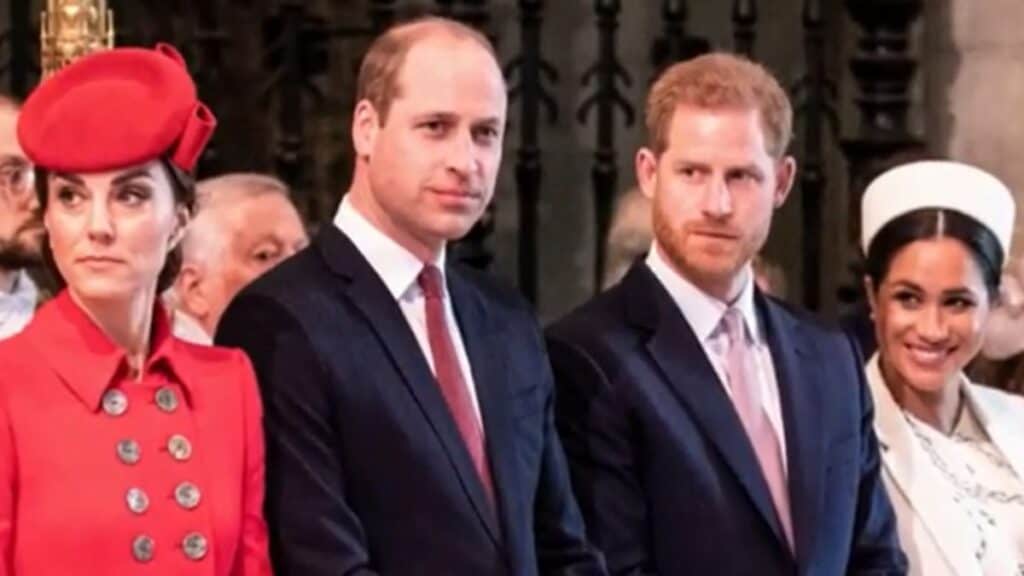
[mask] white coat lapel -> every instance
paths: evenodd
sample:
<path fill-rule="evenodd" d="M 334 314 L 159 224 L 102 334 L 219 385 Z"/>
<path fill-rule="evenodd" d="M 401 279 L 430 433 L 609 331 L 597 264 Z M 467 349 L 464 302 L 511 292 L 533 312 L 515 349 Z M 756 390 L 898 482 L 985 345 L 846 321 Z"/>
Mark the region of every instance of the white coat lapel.
<path fill-rule="evenodd" d="M 965 387 L 967 399 L 974 411 L 976 417 L 992 442 L 1005 458 L 1018 477 L 1024 479 L 1024 399 L 996 390 L 983 387 L 969 382 Z"/>
<path fill-rule="evenodd" d="M 938 473 L 915 437 L 901 410 L 892 397 L 882 378 L 876 354 L 867 365 L 867 377 L 875 407 L 875 427 L 881 450 L 883 464 L 901 494 L 893 496 L 893 501 L 901 498 L 907 501 L 934 541 L 934 549 L 941 550 L 952 572 L 959 576 L 982 576 L 981 568 L 966 544 L 969 540 L 966 529 L 968 522 L 958 520 L 964 515 L 955 504 L 947 483 Z M 914 521 L 908 517 L 901 521 Z"/>

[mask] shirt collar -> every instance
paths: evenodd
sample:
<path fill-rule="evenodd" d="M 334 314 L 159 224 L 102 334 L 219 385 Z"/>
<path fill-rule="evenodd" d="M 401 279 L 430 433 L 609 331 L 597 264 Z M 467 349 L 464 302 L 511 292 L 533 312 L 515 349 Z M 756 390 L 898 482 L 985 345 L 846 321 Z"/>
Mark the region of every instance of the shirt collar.
<path fill-rule="evenodd" d="M 13 286 L 11 292 L 6 292 L 0 291 L 0 304 L 6 301 L 22 303 L 28 302 L 34 305 L 38 297 L 38 288 L 25 270 L 21 270 L 15 276 Z"/>
<path fill-rule="evenodd" d="M 425 264 L 409 251 L 377 228 L 358 211 L 346 195 L 341 202 L 333 222 L 353 243 L 384 283 L 392 297 L 397 300 L 402 298 L 412 286 L 416 286 L 416 279 Z M 445 279 L 445 254 L 443 250 L 435 264 Z"/>
<path fill-rule="evenodd" d="M 20 332 L 31 320 L 38 301 L 38 291 L 30 276 L 22 269 L 15 276 L 11 292 L 0 292 L 0 340 L 4 339 Z"/>
<path fill-rule="evenodd" d="M 30 326 L 29 333 L 49 364 L 68 387 L 92 410 L 99 410 L 103 395 L 117 379 L 125 377 L 128 369 L 124 350 L 117 346 L 71 297 L 66 289 L 43 306 Z M 154 306 L 149 355 L 144 364 L 144 372 L 168 370 L 175 380 L 183 386 L 187 402 L 191 403 L 193 394 L 192 386 L 202 377 L 201 367 L 194 366 L 187 355 L 181 353 L 180 346 L 185 345 L 172 336 L 168 315 L 158 298 Z"/>
<path fill-rule="evenodd" d="M 171 317 L 171 332 L 179 339 L 199 345 L 209 346 L 213 344 L 213 340 L 210 334 L 204 329 L 199 321 L 195 318 L 181 309 L 177 309 L 169 313 Z"/>
<path fill-rule="evenodd" d="M 665 288 L 700 341 L 706 342 L 715 335 L 723 316 L 730 305 L 705 293 L 679 273 L 667 262 L 656 240 L 649 251 L 645 263 Z M 759 343 L 763 341 L 760 333 L 754 300 L 754 289 L 753 276 L 749 264 L 744 271 L 745 277 L 744 284 L 738 297 L 731 305 L 740 311 L 747 329 L 747 337 Z"/>

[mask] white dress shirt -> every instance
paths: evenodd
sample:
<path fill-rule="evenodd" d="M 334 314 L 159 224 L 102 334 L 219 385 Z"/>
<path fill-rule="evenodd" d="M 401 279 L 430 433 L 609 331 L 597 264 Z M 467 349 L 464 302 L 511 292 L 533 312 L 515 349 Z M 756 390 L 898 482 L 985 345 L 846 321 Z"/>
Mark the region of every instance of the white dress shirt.
<path fill-rule="evenodd" d="M 208 334 L 197 319 L 182 310 L 175 310 L 168 305 L 168 308 L 171 318 L 172 333 L 181 340 L 200 345 L 212 346 L 214 344 L 212 335 Z"/>
<path fill-rule="evenodd" d="M 411 329 L 432 372 L 436 373 L 427 333 L 424 295 L 417 282 L 417 278 L 425 264 L 414 255 L 375 227 L 354 207 L 347 196 L 342 200 L 333 222 L 353 243 L 381 279 L 399 306 Z M 447 326 L 472 403 L 478 424 L 482 424 L 473 375 L 464 344 L 448 291 L 445 267 L 445 255 L 443 251 L 437 261 L 431 263 L 440 269 L 444 283 L 444 307 Z"/>
<path fill-rule="evenodd" d="M 733 395 L 728 379 L 726 354 L 728 349 L 727 335 L 721 327 L 722 318 L 730 305 L 706 294 L 674 270 L 661 253 L 661 248 L 654 241 L 646 259 L 646 264 L 655 276 L 668 292 L 701 344 L 720 381 L 732 401 Z M 788 475 L 788 461 L 779 392 L 772 357 L 764 335 L 760 329 L 754 301 L 754 289 L 753 274 L 749 266 L 745 270 L 746 279 L 740 294 L 732 305 L 740 310 L 745 328 L 744 332 L 754 351 L 756 376 L 761 389 L 761 397 L 764 410 L 779 441 L 783 470 Z"/>
<path fill-rule="evenodd" d="M 22 269 L 15 277 L 13 287 L 10 292 L 0 291 L 0 340 L 10 337 L 21 331 L 29 322 L 33 316 L 38 298 L 38 289 L 27 273 Z"/>

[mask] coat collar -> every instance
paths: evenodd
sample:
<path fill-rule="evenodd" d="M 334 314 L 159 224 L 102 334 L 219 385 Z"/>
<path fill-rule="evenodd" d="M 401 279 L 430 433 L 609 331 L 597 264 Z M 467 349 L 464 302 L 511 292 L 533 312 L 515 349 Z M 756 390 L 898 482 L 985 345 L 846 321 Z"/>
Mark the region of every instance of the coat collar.
<path fill-rule="evenodd" d="M 127 375 L 126 353 L 114 343 L 70 295 L 65 289 L 40 309 L 26 333 L 51 368 L 70 390 L 93 412 L 101 407 L 103 393 Z M 154 306 L 150 350 L 144 366 L 144 372 L 168 370 L 184 388 L 187 402 L 191 403 L 195 395 L 194 384 L 202 379 L 203 369 L 180 347 L 184 345 L 172 335 L 168 316 L 158 298 Z"/>
<path fill-rule="evenodd" d="M 1024 398 L 972 383 L 965 380 L 964 392 L 965 397 L 977 419 L 990 439 L 1004 457 L 1019 479 L 1024 477 Z"/>
<path fill-rule="evenodd" d="M 755 300 L 755 289 L 752 270 L 748 264 L 741 273 L 745 278 L 741 291 L 733 303 L 726 303 L 706 293 L 684 277 L 676 272 L 663 254 L 663 250 L 655 240 L 644 262 L 670 296 L 701 343 L 707 342 L 719 327 L 723 316 L 731 306 L 739 310 L 754 340 L 760 343 L 764 341 Z"/>
<path fill-rule="evenodd" d="M 418 257 L 374 226 L 351 202 L 350 198 L 347 194 L 341 201 L 333 223 L 352 243 L 381 279 L 394 299 L 399 299 L 412 287 L 425 264 Z M 445 275 L 445 253 L 443 249 L 433 263 Z"/>
<path fill-rule="evenodd" d="M 879 358 L 876 353 L 867 364 L 867 378 L 875 408 L 875 428 L 879 443 L 883 464 L 895 487 L 909 504 L 935 543 L 934 549 L 941 551 L 952 573 L 962 576 L 982 576 L 981 568 L 965 543 L 969 541 L 965 531 L 966 523 L 955 521 L 963 515 L 954 502 L 954 496 L 938 473 L 915 437 L 902 411 L 885 384 L 879 365 Z M 989 434 L 992 418 L 975 413 Z M 970 398 L 976 395 L 971 392 L 972 385 L 964 378 L 964 387 Z M 1007 446 L 997 444 L 1002 451 Z M 978 404 L 971 401 L 972 409 Z"/>
<path fill-rule="evenodd" d="M 647 349 L 681 402 L 732 471 L 783 547 L 789 549 L 758 462 L 740 421 L 697 337 L 666 290 L 645 264 L 635 265 L 621 283 L 626 296 L 628 321 L 648 335 Z M 812 553 L 825 465 L 823 458 L 824 440 L 819 422 L 820 402 L 817 383 L 823 376 L 815 346 L 801 334 L 799 322 L 757 291 L 755 301 L 775 368 L 786 432 L 786 443 L 789 466 L 789 486 L 797 559 L 809 557 Z"/>

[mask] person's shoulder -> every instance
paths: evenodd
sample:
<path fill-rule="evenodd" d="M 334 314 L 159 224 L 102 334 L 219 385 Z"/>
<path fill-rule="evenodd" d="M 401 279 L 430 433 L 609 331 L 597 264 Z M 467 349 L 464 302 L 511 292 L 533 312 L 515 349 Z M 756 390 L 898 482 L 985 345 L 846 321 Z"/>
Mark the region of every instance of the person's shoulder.
<path fill-rule="evenodd" d="M 533 307 L 519 291 L 507 282 L 489 273 L 458 262 L 452 262 L 448 266 L 449 281 L 453 280 L 460 281 L 472 290 L 486 307 L 493 312 L 497 313 L 518 314 L 527 314 L 533 318 Z"/>
<path fill-rule="evenodd" d="M 239 406 L 244 406 L 244 413 L 251 413 L 253 404 L 259 393 L 256 375 L 248 356 L 241 349 L 221 346 L 196 344 L 182 340 L 176 340 L 174 351 L 175 356 L 172 368 L 180 382 L 196 397 L 202 398 L 202 404 L 207 412 L 217 413 L 226 410 L 231 413 L 221 413 L 217 420 L 230 427 L 240 413 Z"/>
<path fill-rule="evenodd" d="M 246 286 L 241 292 L 249 294 L 258 294 L 270 297 L 283 297 L 308 288 L 310 284 L 319 282 L 326 274 L 323 259 L 316 244 L 311 244 L 258 277 Z"/>
<path fill-rule="evenodd" d="M 603 333 L 616 328 L 626 326 L 628 296 L 621 282 L 583 301 L 561 317 L 549 325 L 546 332 L 551 337 L 569 337 L 598 336 Z"/>
<path fill-rule="evenodd" d="M 816 338 L 823 338 L 830 341 L 836 339 L 849 342 L 846 334 L 838 322 L 824 318 L 807 309 L 787 301 L 768 295 L 763 295 L 766 303 L 776 314 L 780 318 L 784 319 L 786 323 Z"/>
<path fill-rule="evenodd" d="M 613 370 L 612 366 L 618 365 L 623 355 L 636 348 L 638 342 L 646 333 L 644 328 L 640 328 L 631 320 L 628 309 L 630 296 L 620 283 L 588 299 L 548 326 L 545 331 L 549 354 L 555 357 L 565 354 L 586 356 L 607 370 Z"/>
<path fill-rule="evenodd" d="M 969 382 L 969 387 L 972 398 L 988 413 L 1006 414 L 1007 418 L 1017 422 L 1024 428 L 1024 397 L 975 382 Z"/>
<path fill-rule="evenodd" d="M 212 345 L 198 344 L 175 338 L 173 353 L 176 361 L 187 367 L 189 376 L 215 380 L 237 374 L 251 372 L 250 363 L 244 351 L 238 348 L 218 345 Z"/>
<path fill-rule="evenodd" d="M 175 349 L 174 353 L 190 361 L 205 364 L 213 367 L 218 366 L 232 366 L 238 362 L 238 355 L 242 354 L 239 349 L 217 345 L 198 344 L 175 337 Z"/>
<path fill-rule="evenodd" d="M 27 325 L 26 328 L 19 332 L 0 340 L 0 358 L 6 360 L 11 359 L 15 359 L 20 355 L 29 347 L 29 337 L 27 333 L 29 327 Z M 7 365 L 1 361 L 0 364 Z"/>
<path fill-rule="evenodd" d="M 782 319 L 781 326 L 797 335 L 799 343 L 809 354 L 826 362 L 842 361 L 844 363 L 835 366 L 852 365 L 853 370 L 862 370 L 865 361 L 864 354 L 855 338 L 841 328 L 838 322 L 824 318 L 804 308 L 766 295 L 765 299 L 777 319 Z"/>
<path fill-rule="evenodd" d="M 47 342 L 52 328 L 58 324 L 66 321 L 55 305 L 54 301 L 50 300 L 42 304 L 36 311 L 33 317 L 22 330 L 0 341 L 0 368 L 0 373 L 11 369 L 15 366 L 35 364 L 39 361 L 40 349 Z"/>
<path fill-rule="evenodd" d="M 31 323 L 24 330 L 0 341 L 0 382 L 0 387 L 5 387 L 8 382 L 17 386 L 17 382 L 29 377 L 33 374 L 37 374 L 43 361 L 29 332 Z"/>
<path fill-rule="evenodd" d="M 322 301 L 315 296 L 335 293 L 335 278 L 326 265 L 322 255 L 315 242 L 266 272 L 241 289 L 232 300 L 224 314 L 235 322 L 242 318 L 247 323 L 252 314 L 260 314 L 266 317 L 277 317 L 281 314 L 293 317 L 301 317 L 309 314 L 313 303 Z"/>
<path fill-rule="evenodd" d="M 218 388 L 227 391 L 228 388 L 235 388 L 232 384 L 246 386 L 255 378 L 251 362 L 245 352 L 239 348 L 216 345 L 204 345 L 175 339 L 173 360 L 179 370 L 179 377 L 192 380 L 188 383 L 194 386 L 209 383 Z"/>

